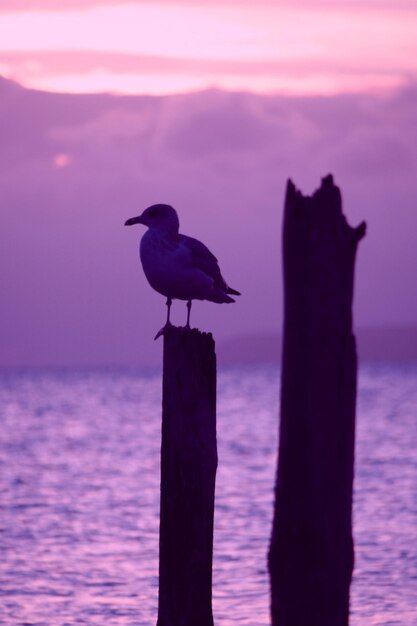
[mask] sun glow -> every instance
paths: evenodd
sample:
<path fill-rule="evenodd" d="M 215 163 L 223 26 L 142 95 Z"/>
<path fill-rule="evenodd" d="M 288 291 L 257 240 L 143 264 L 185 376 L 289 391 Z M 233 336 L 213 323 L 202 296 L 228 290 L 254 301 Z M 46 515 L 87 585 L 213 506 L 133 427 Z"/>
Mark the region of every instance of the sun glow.
<path fill-rule="evenodd" d="M 66 153 L 59 153 L 54 156 L 53 160 L 53 164 L 56 168 L 60 169 L 68 167 L 71 163 L 72 159 L 70 155 Z"/>

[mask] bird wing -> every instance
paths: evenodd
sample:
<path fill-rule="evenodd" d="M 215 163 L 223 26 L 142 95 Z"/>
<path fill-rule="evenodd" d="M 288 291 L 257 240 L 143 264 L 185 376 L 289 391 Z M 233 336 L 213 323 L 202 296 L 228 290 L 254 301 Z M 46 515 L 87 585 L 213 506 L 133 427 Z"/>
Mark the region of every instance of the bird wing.
<path fill-rule="evenodd" d="M 183 244 L 187 249 L 191 255 L 191 259 L 194 267 L 199 269 L 212 278 L 214 282 L 214 286 L 225 290 L 228 288 L 226 283 L 221 274 L 217 259 L 205 245 L 197 239 L 184 235 L 180 235 L 180 244 Z"/>

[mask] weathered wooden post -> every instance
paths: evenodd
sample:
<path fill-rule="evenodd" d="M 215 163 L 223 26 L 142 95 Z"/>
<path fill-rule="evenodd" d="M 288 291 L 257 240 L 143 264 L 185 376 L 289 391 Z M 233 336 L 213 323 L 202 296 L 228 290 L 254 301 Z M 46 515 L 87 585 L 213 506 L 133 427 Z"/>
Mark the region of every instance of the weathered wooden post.
<path fill-rule="evenodd" d="M 212 605 L 212 566 L 215 478 L 217 466 L 216 421 L 216 366 L 215 345 L 211 334 L 202 333 L 196 329 L 188 330 L 171 326 L 164 333 L 162 434 L 161 461 L 160 552 L 159 577 L 159 598 L 157 626 L 213 626 Z"/>
<path fill-rule="evenodd" d="M 334 185 L 332 176 L 327 176 L 312 197 L 303 197 L 292 182 L 288 182 L 284 214 L 283 242 L 284 280 L 284 324 L 279 451 L 276 484 L 274 517 L 269 556 L 269 567 L 271 587 L 271 613 L 273 626 L 347 626 L 349 618 L 349 590 L 353 568 L 352 503 L 357 365 L 355 339 L 352 330 L 352 300 L 355 256 L 358 242 L 365 234 L 365 223 L 354 229 L 348 225 L 342 211 L 340 190 Z"/>

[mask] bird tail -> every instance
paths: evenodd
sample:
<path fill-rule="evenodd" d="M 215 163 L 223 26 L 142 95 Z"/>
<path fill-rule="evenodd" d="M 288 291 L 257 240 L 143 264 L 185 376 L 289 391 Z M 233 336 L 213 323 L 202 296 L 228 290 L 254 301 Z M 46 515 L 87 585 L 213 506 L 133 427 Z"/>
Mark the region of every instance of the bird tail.
<path fill-rule="evenodd" d="M 232 303 L 236 301 L 230 297 L 224 290 L 216 289 L 214 289 L 204 298 L 212 302 L 219 303 Z"/>
<path fill-rule="evenodd" d="M 213 288 L 210 293 L 210 294 L 205 297 L 207 300 L 218 303 L 233 303 L 236 301 L 228 294 L 237 295 L 241 295 L 239 292 L 225 285 L 224 287 L 220 288 Z"/>

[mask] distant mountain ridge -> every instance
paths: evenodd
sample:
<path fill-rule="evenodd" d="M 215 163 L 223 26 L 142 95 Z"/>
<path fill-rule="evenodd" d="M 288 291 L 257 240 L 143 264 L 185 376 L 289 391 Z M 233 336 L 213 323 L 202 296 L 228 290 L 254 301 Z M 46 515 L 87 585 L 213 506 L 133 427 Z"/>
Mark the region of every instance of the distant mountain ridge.
<path fill-rule="evenodd" d="M 411 326 L 388 327 L 379 327 L 362 328 L 355 331 L 359 362 L 385 362 L 406 363 L 417 362 L 417 327 Z M 230 365 L 239 363 L 246 364 L 264 363 L 279 364 L 281 360 L 282 340 L 278 333 L 260 333 L 254 334 L 242 335 L 220 343 L 217 350 L 221 364 Z"/>

